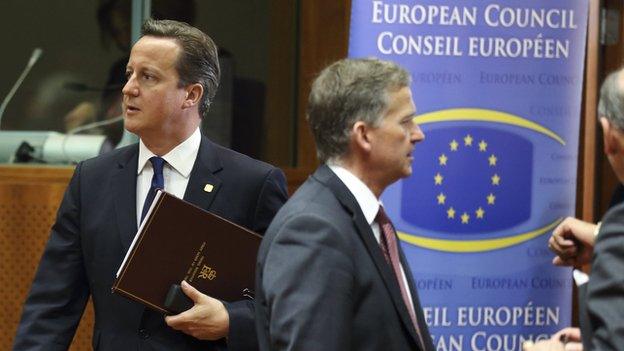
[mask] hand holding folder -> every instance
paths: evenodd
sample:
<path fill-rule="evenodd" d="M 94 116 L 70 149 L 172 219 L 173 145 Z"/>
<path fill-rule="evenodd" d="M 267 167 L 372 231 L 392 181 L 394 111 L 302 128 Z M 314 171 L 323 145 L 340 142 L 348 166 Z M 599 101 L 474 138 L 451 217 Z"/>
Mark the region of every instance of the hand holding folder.
<path fill-rule="evenodd" d="M 165 302 L 171 286 L 184 280 L 204 294 L 226 301 L 233 301 L 251 297 L 250 293 L 254 285 L 254 273 L 256 256 L 261 240 L 261 236 L 247 229 L 193 205 L 163 191 L 159 191 L 154 200 L 117 274 L 112 291 L 144 304 L 151 308 L 164 313 L 176 313 L 181 311 L 170 304 L 168 308 Z M 177 298 L 184 298 L 178 290 Z"/>
<path fill-rule="evenodd" d="M 186 297 L 188 294 L 194 306 L 175 316 L 165 316 L 165 322 L 172 328 L 181 331 L 196 338 L 204 340 L 216 340 L 228 335 L 229 329 L 229 315 L 225 307 L 222 302 L 211 297 L 201 293 L 186 282 L 182 282 L 180 293 Z"/>

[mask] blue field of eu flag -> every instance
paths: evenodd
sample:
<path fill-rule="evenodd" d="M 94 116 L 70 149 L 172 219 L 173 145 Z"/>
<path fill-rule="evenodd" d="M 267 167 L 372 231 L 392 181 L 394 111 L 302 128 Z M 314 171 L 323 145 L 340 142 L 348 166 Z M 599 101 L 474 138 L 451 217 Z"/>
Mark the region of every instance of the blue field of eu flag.
<path fill-rule="evenodd" d="M 461 126 L 434 129 L 426 132 L 426 140 L 416 146 L 414 156 L 413 175 L 402 182 L 401 215 L 404 220 L 423 229 L 451 234 L 482 234 L 512 227 L 530 219 L 531 183 L 533 156 L 533 145 L 526 139 L 519 135 L 491 128 Z"/>

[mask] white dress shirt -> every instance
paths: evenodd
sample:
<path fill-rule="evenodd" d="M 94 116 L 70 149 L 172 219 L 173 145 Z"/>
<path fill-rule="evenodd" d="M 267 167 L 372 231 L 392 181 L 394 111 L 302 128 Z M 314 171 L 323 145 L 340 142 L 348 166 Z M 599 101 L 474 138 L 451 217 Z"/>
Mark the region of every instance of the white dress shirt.
<path fill-rule="evenodd" d="M 162 157 L 166 162 L 163 169 L 164 185 L 164 190 L 182 199 L 187 187 L 191 171 L 196 159 L 201 141 L 201 134 L 198 127 L 193 134 L 188 138 Z M 139 150 L 137 174 L 136 203 L 137 225 L 139 226 L 144 203 L 150 188 L 154 171 L 151 163 L 149 159 L 156 155 L 149 150 L 145 145 L 141 139 L 139 145 Z"/>
<path fill-rule="evenodd" d="M 361 209 L 367 222 L 370 226 L 377 242 L 379 245 L 381 232 L 380 225 L 374 220 L 377 214 L 380 206 L 382 206 L 381 202 L 375 196 L 368 186 L 364 183 L 356 176 L 348 170 L 336 164 L 328 164 L 328 166 L 345 185 L 353 195 Z M 404 284 L 406 288 L 410 302 L 413 302 L 411 293 L 402 264 L 400 263 L 401 272 Z"/>

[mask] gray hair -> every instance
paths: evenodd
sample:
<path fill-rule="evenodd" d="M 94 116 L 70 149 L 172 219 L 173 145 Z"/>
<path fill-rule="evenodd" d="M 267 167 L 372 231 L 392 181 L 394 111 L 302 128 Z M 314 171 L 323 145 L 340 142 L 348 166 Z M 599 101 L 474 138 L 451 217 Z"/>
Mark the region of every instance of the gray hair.
<path fill-rule="evenodd" d="M 620 130 L 624 130 L 624 97 L 620 87 L 619 78 L 620 74 L 624 72 L 624 67 L 618 70 L 609 74 L 603 83 L 600 92 L 600 98 L 598 108 L 599 117 L 605 117 L 612 124 Z"/>
<path fill-rule="evenodd" d="M 141 30 L 142 36 L 152 36 L 166 38 L 175 39 L 181 48 L 181 53 L 177 60 L 176 67 L 179 77 L 179 86 L 183 87 L 191 84 L 200 83 L 204 89 L 199 106 L 199 113 L 203 118 L 207 113 L 211 103 L 217 91 L 220 78 L 220 71 L 218 59 L 217 47 L 211 38 L 200 30 L 185 23 L 172 20 L 157 20 L 149 19 L 143 25 Z"/>
<path fill-rule="evenodd" d="M 307 119 L 311 128 L 316 144 L 318 158 L 322 163 L 339 158 L 347 153 L 351 129 L 358 120 L 376 128 L 380 123 L 388 106 L 388 93 L 410 86 L 411 79 L 410 74 L 394 62 L 372 59 L 343 59 L 332 64 L 323 70 L 313 82 L 308 102 L 307 113 Z"/>

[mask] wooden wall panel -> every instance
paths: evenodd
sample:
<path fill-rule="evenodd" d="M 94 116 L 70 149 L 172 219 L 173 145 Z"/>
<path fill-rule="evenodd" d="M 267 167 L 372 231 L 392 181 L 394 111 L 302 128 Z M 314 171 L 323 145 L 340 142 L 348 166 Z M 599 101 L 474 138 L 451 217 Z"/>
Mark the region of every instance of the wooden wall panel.
<path fill-rule="evenodd" d="M 59 205 L 73 170 L 70 166 L 63 168 L 0 166 L 0 265 L 2 272 L 0 276 L 0 350 L 7 350 L 11 348 L 14 336 L 21 313 L 23 303 L 30 286 L 43 249 L 45 245 Z M 78 329 L 70 350 L 91 350 L 91 338 L 93 326 L 93 310 L 90 302 Z"/>
<path fill-rule="evenodd" d="M 600 0 L 591 0 L 590 3 L 587 36 L 587 42 L 585 68 L 585 77 L 583 93 L 583 99 L 582 122 L 580 132 L 581 137 L 578 168 L 579 186 L 577 190 L 577 213 L 581 219 L 588 221 L 595 221 L 596 213 L 596 140 L 597 130 L 596 109 L 598 101 L 599 79 L 599 52 L 600 44 L 599 40 L 600 32 Z M 582 206 L 579 210 L 578 205 Z"/>
<path fill-rule="evenodd" d="M 314 169 L 317 164 L 315 146 L 305 118 L 305 111 L 311 84 L 316 75 L 325 67 L 336 60 L 346 57 L 348 48 L 348 39 L 350 8 L 350 0 L 337 1 L 333 0 L 301 0 L 300 11 L 299 77 L 298 112 L 298 124 L 297 135 L 298 141 L 297 168 Z"/>

